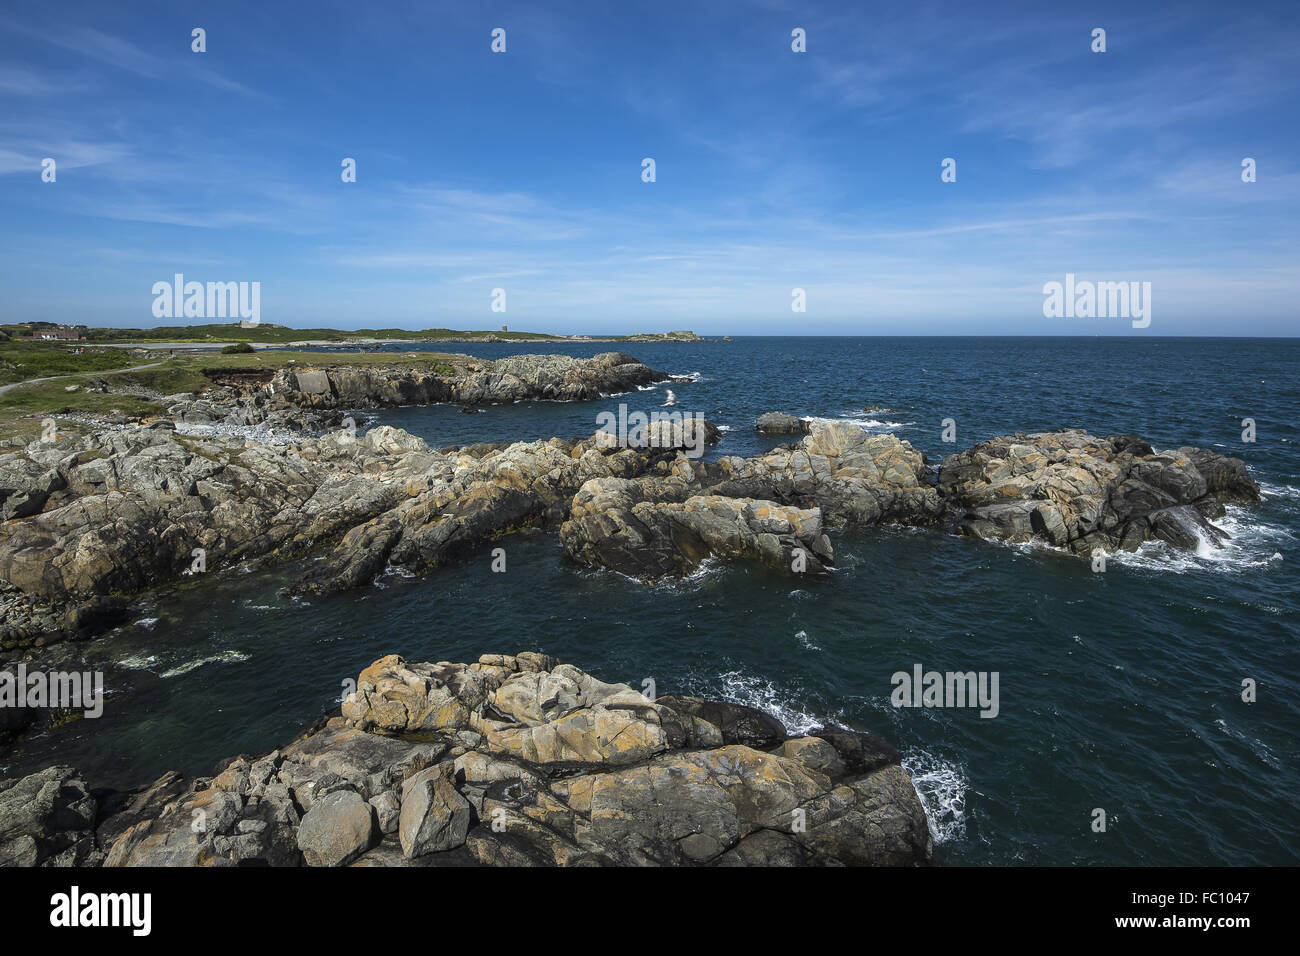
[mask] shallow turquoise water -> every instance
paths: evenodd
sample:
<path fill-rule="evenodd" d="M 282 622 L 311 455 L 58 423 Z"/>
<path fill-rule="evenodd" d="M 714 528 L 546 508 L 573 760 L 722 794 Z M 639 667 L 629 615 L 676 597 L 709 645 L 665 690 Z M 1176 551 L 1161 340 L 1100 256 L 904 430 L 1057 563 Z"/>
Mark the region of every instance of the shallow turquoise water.
<path fill-rule="evenodd" d="M 665 372 L 699 374 L 693 384 L 672 386 L 684 408 L 729 426 L 720 453 L 750 454 L 767 444 L 752 433 L 753 418 L 768 409 L 856 421 L 907 438 L 936 460 L 955 448 L 940 441 L 941 419 L 956 419 L 959 448 L 1006 431 L 1079 426 L 1101 433 L 1137 431 L 1159 447 L 1196 443 L 1245 458 L 1267 493 L 1263 506 L 1230 512 L 1231 547 L 1216 555 L 1173 554 L 1156 545 L 1093 574 L 1086 562 L 1044 550 L 989 545 L 932 531 L 887 530 L 838 538 L 836 574 L 823 581 L 794 581 L 749 568 L 717 568 L 672 586 L 651 587 L 566 564 L 553 535 L 537 532 L 508 540 L 506 574 L 491 573 L 489 556 L 418 579 L 391 573 L 358 593 L 296 601 L 278 596 L 295 568 L 253 573 L 232 569 L 152 599 L 137 624 L 74 651 L 74 658 L 108 670 L 106 715 L 33 737 L 0 759 L 8 775 L 63 761 L 86 769 L 95 784 L 132 785 L 170 769 L 204 773 L 222 756 L 273 749 L 334 703 L 344 680 L 385 652 L 421 659 L 471 659 L 483 651 L 545 650 L 609 680 L 655 680 L 658 691 L 724 696 L 765 707 L 798 730 L 828 718 L 880 732 L 899 746 L 926 802 L 944 861 L 968 864 L 1179 864 L 1300 863 L 1291 813 L 1298 785 L 1300 588 L 1293 551 L 1300 528 L 1300 390 L 1294 374 L 1300 343 L 1274 340 L 1037 339 L 872 339 L 746 339 L 728 343 L 629 345 L 624 349 Z M 447 407 L 398 409 L 372 415 L 441 444 L 590 434 L 597 413 L 624 403 L 648 412 L 664 400 L 660 389 L 583 404 L 526 403 L 468 415 Z M 983 720 L 975 709 L 894 709 L 890 675 L 919 663 L 926 669 L 999 672 L 1000 714 Z M 487 358 L 531 349 L 489 344 L 464 348 Z M 1088 827 L 1094 807 L 1108 810 L 1109 832 L 1095 835 Z M 1249 676 L 1260 685 L 1257 704 L 1240 702 L 1240 681 Z M 1241 443 L 1241 418 L 1257 419 L 1259 443 Z M 546 349 L 592 354 L 612 347 L 595 343 Z M 863 413 L 869 402 L 895 411 Z"/>

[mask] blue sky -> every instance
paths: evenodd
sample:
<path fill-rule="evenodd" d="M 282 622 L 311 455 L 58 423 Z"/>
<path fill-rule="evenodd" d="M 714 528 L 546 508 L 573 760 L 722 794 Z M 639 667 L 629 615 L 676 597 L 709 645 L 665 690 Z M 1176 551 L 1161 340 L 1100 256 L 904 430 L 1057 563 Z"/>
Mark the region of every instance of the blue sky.
<path fill-rule="evenodd" d="M 0 15 L 0 318 L 126 326 L 155 325 L 152 285 L 181 271 L 189 281 L 260 281 L 262 321 L 299 326 L 496 328 L 585 333 L 694 329 L 704 334 L 992 334 L 1295 335 L 1300 325 L 1300 6 L 1293 3 L 1060 4 L 691 2 L 687 3 L 190 3 L 170 1 L 9 5 Z M 1138 332 L 1125 319 L 1044 318 L 1042 285 L 1070 272 L 1084 279 L 1152 282 L 1152 325 Z M 1092 28 L 1107 30 L 1107 53 L 1090 52 Z M 357 159 L 357 183 L 340 181 L 342 158 Z M 207 53 L 190 52 L 193 27 L 207 30 Z M 1241 182 L 1242 158 L 1257 160 L 1258 182 Z M 957 182 L 940 182 L 943 158 L 957 159 Z M 492 289 L 506 289 L 507 313 L 490 312 Z M 792 288 L 806 289 L 807 313 L 791 312 Z M 57 182 L 41 182 L 42 158 L 57 160 Z M 793 28 L 807 30 L 807 53 L 791 52 Z M 506 29 L 506 53 L 489 50 L 494 27 Z M 642 158 L 656 159 L 657 182 L 641 181 Z"/>

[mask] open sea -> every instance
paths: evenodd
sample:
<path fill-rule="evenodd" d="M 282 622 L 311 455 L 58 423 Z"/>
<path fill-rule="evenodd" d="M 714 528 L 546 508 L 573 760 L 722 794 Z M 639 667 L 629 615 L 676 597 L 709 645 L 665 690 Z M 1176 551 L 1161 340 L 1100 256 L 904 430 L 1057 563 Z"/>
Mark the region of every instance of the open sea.
<path fill-rule="evenodd" d="M 1190 443 L 1244 458 L 1265 493 L 1261 506 L 1231 508 L 1222 526 L 1234 536 L 1225 551 L 1192 554 L 1155 545 L 1111 558 L 1101 574 L 1085 560 L 1037 547 L 988 544 L 934 530 L 885 529 L 834 538 L 838 568 L 825 580 L 796 580 L 745 567 L 709 567 L 688 580 L 653 587 L 565 562 L 554 533 L 530 532 L 505 540 L 507 572 L 491 573 L 489 555 L 419 578 L 388 572 L 367 589 L 319 599 L 279 596 L 303 564 L 253 572 L 233 567 L 147 597 L 135 622 L 93 642 L 63 649 L 59 666 L 106 671 L 105 715 L 41 732 L 0 753 L 0 772 L 9 777 L 62 762 L 80 767 L 94 786 L 140 786 L 168 769 L 203 775 L 222 757 L 273 750 L 338 701 L 343 681 L 393 651 L 414 660 L 473 660 L 481 653 L 544 650 L 605 680 L 743 702 L 773 712 L 793 731 L 832 721 L 880 733 L 898 747 L 926 806 L 940 863 L 964 865 L 1177 865 L 1300 864 L 1300 563 L 1300 340 L 1134 338 L 750 338 L 703 343 L 414 346 L 492 358 L 527 352 L 628 352 L 654 368 L 694 379 L 672 387 L 683 411 L 702 412 L 725 430 L 716 454 L 751 455 L 775 443 L 754 434 L 753 420 L 765 410 L 849 421 L 908 440 L 934 460 L 1000 433 L 1074 427 L 1141 434 L 1160 450 Z M 601 410 L 654 410 L 664 401 L 662 387 L 580 404 L 520 403 L 466 416 L 454 405 L 364 412 L 357 419 L 404 428 L 434 445 L 589 436 Z M 894 709 L 890 676 L 918 664 L 926 670 L 999 672 L 1000 713 L 982 720 L 977 709 Z M 1258 442 L 1242 442 L 1244 418 L 1255 419 Z M 942 420 L 956 421 L 956 444 L 942 442 Z M 1096 807 L 1107 813 L 1106 833 L 1091 830 Z M 1240 699 L 1247 677 L 1257 683 L 1257 702 Z"/>

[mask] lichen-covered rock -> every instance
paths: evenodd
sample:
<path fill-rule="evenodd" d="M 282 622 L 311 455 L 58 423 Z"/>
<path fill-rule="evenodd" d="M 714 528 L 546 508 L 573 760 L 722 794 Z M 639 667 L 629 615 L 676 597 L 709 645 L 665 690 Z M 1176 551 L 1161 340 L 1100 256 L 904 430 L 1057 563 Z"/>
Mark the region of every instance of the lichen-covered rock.
<path fill-rule="evenodd" d="M 996 438 L 944 459 L 938 477 L 938 489 L 957 514 L 958 530 L 985 539 L 1019 542 L 1035 539 L 1082 553 L 1135 549 L 1146 540 L 1159 539 L 1183 548 L 1221 545 L 1227 534 L 1209 523 L 1207 516 L 1221 516 L 1225 502 L 1258 500 L 1260 492 L 1241 461 L 1192 447 L 1156 454 L 1148 443 L 1130 434 L 1099 438 L 1077 429 L 1058 432 L 1008 435 Z"/>
<path fill-rule="evenodd" d="M 539 653 L 487 654 L 472 664 L 409 664 L 394 654 L 367 667 L 345 707 L 349 717 L 322 720 L 280 751 L 226 761 L 215 776 L 187 781 L 172 773 L 133 793 L 105 795 L 99 806 L 68 767 L 0 783 L 0 861 L 21 865 L 48 863 L 120 866 L 357 865 L 911 865 L 931 863 L 934 850 L 921 804 L 893 749 L 872 735 L 830 727 L 793 739 L 776 720 L 750 707 L 689 697 L 647 698 L 624 684 L 606 682 Z"/>
<path fill-rule="evenodd" d="M 349 695 L 342 705 L 342 716 L 351 724 L 363 730 L 379 729 L 388 731 L 409 732 L 469 727 L 471 714 L 480 712 L 489 694 L 499 682 L 493 674 L 471 669 L 467 665 L 449 663 L 408 665 L 400 656 L 391 655 L 377 661 L 360 673 L 356 692 Z"/>
<path fill-rule="evenodd" d="M 818 573 L 834 563 L 833 547 L 824 530 L 884 523 L 929 524 L 938 520 L 944 508 L 929 480 L 924 457 L 905 442 L 888 435 L 870 436 L 851 423 L 818 422 L 798 445 L 783 446 L 753 458 L 724 457 L 713 463 L 676 459 L 664 471 L 628 479 L 596 478 L 578 489 L 560 533 L 567 556 L 576 561 L 645 579 L 691 573 L 706 557 L 749 558 L 786 573 Z"/>
<path fill-rule="evenodd" d="M 319 799 L 302 819 L 297 831 L 297 845 L 309 866 L 327 867 L 344 865 L 354 859 L 371 846 L 377 827 L 373 808 L 354 791 L 341 790 L 332 792 Z"/>
<path fill-rule="evenodd" d="M 673 450 L 604 448 L 596 438 L 574 443 L 560 440 L 521 442 L 475 454 L 459 451 L 437 457 L 417 484 L 408 484 L 411 495 L 391 509 L 349 530 L 338 544 L 292 586 L 298 592 L 329 592 L 367 583 L 389 564 L 424 572 L 465 557 L 500 535 L 527 527 L 557 524 L 567 511 L 572 495 L 589 479 L 600 476 L 629 476 L 642 473 L 657 457 L 676 454 Z"/>
<path fill-rule="evenodd" d="M 448 762 L 420 771 L 402 785 L 399 838 L 404 856 L 410 858 L 453 849 L 464 844 L 471 822 L 472 814 L 469 802 L 456 790 L 452 778 L 454 766 Z"/>
<path fill-rule="evenodd" d="M 681 501 L 644 500 L 641 496 L 654 491 L 656 484 L 623 479 L 600 479 L 588 483 L 575 495 L 569 519 L 561 528 L 561 540 L 569 557 L 582 563 L 602 567 L 645 580 L 692 573 L 707 558 L 750 559 L 786 572 L 799 563 L 809 573 L 821 573 L 833 562 L 833 548 L 823 530 L 820 510 L 781 505 L 776 502 L 698 494 Z"/>
<path fill-rule="evenodd" d="M 337 409 L 445 401 L 480 403 L 538 399 L 574 401 L 630 390 L 671 378 L 622 353 L 605 353 L 590 359 L 551 355 L 514 356 L 493 362 L 453 355 L 433 369 L 392 366 L 285 368 L 277 372 L 214 370 L 215 383 L 201 395 L 152 396 L 170 403 L 171 418 L 87 434 L 61 430 L 54 439 L 0 445 L 0 650 L 74 637 L 115 623 L 96 603 L 244 561 L 284 560 L 345 539 L 296 586 L 303 591 L 337 590 L 367 583 L 390 562 L 426 570 L 465 556 L 491 537 L 527 526 L 562 520 L 573 492 L 592 476 L 636 474 L 701 438 L 714 442 L 719 432 L 710 424 L 660 427 L 661 445 L 643 450 L 550 440 L 439 454 L 402 430 L 380 425 L 361 436 Z"/>

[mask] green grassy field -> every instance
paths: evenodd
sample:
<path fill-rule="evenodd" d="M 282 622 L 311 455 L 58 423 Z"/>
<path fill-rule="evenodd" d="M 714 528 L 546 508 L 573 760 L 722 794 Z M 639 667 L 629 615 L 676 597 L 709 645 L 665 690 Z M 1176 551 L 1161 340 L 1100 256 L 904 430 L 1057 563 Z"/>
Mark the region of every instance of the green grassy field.
<path fill-rule="evenodd" d="M 77 355 L 69 352 L 67 344 L 7 341 L 0 341 L 0 386 L 34 378 L 78 372 L 106 371 L 141 363 L 139 359 L 122 350 L 107 350 L 104 354 L 90 353 Z"/>
<path fill-rule="evenodd" d="M 388 339 L 414 341 L 451 338 L 484 339 L 490 336 L 507 340 L 534 339 L 563 340 L 562 336 L 526 332 L 462 331 L 447 329 L 406 330 L 393 328 L 344 330 L 325 328 L 299 329 L 264 323 L 252 328 L 242 328 L 236 323 L 187 326 L 168 326 L 146 329 L 86 329 L 87 341 L 110 342 L 192 342 L 197 343 L 244 342 L 268 344 L 283 344 L 296 341 L 326 341 L 344 344 L 364 339 Z"/>
<path fill-rule="evenodd" d="M 204 369 L 241 370 L 275 370 L 287 365 L 307 367 L 326 365 L 395 365 L 426 369 L 441 374 L 453 374 L 460 363 L 473 360 L 466 356 L 439 352 L 399 353 L 334 353 L 278 351 L 236 355 L 206 354 L 150 359 L 118 352 L 116 370 L 103 368 L 99 361 L 107 357 L 93 354 L 67 355 L 64 347 L 45 346 L 66 354 L 66 359 L 47 358 L 44 374 L 61 376 L 53 380 L 20 384 L 0 394 L 0 436 L 39 434 L 43 417 L 60 415 L 145 417 L 161 414 L 166 410 L 160 402 L 137 396 L 85 391 L 81 386 L 93 379 L 103 379 L 114 388 L 138 386 L 163 395 L 200 391 L 210 383 Z M 119 369 L 157 361 L 154 367 L 123 371 Z M 67 391 L 70 385 L 78 385 L 77 391 Z M 75 366 L 75 360 L 84 360 L 79 368 Z M 58 371 L 51 370 L 62 363 Z"/>

